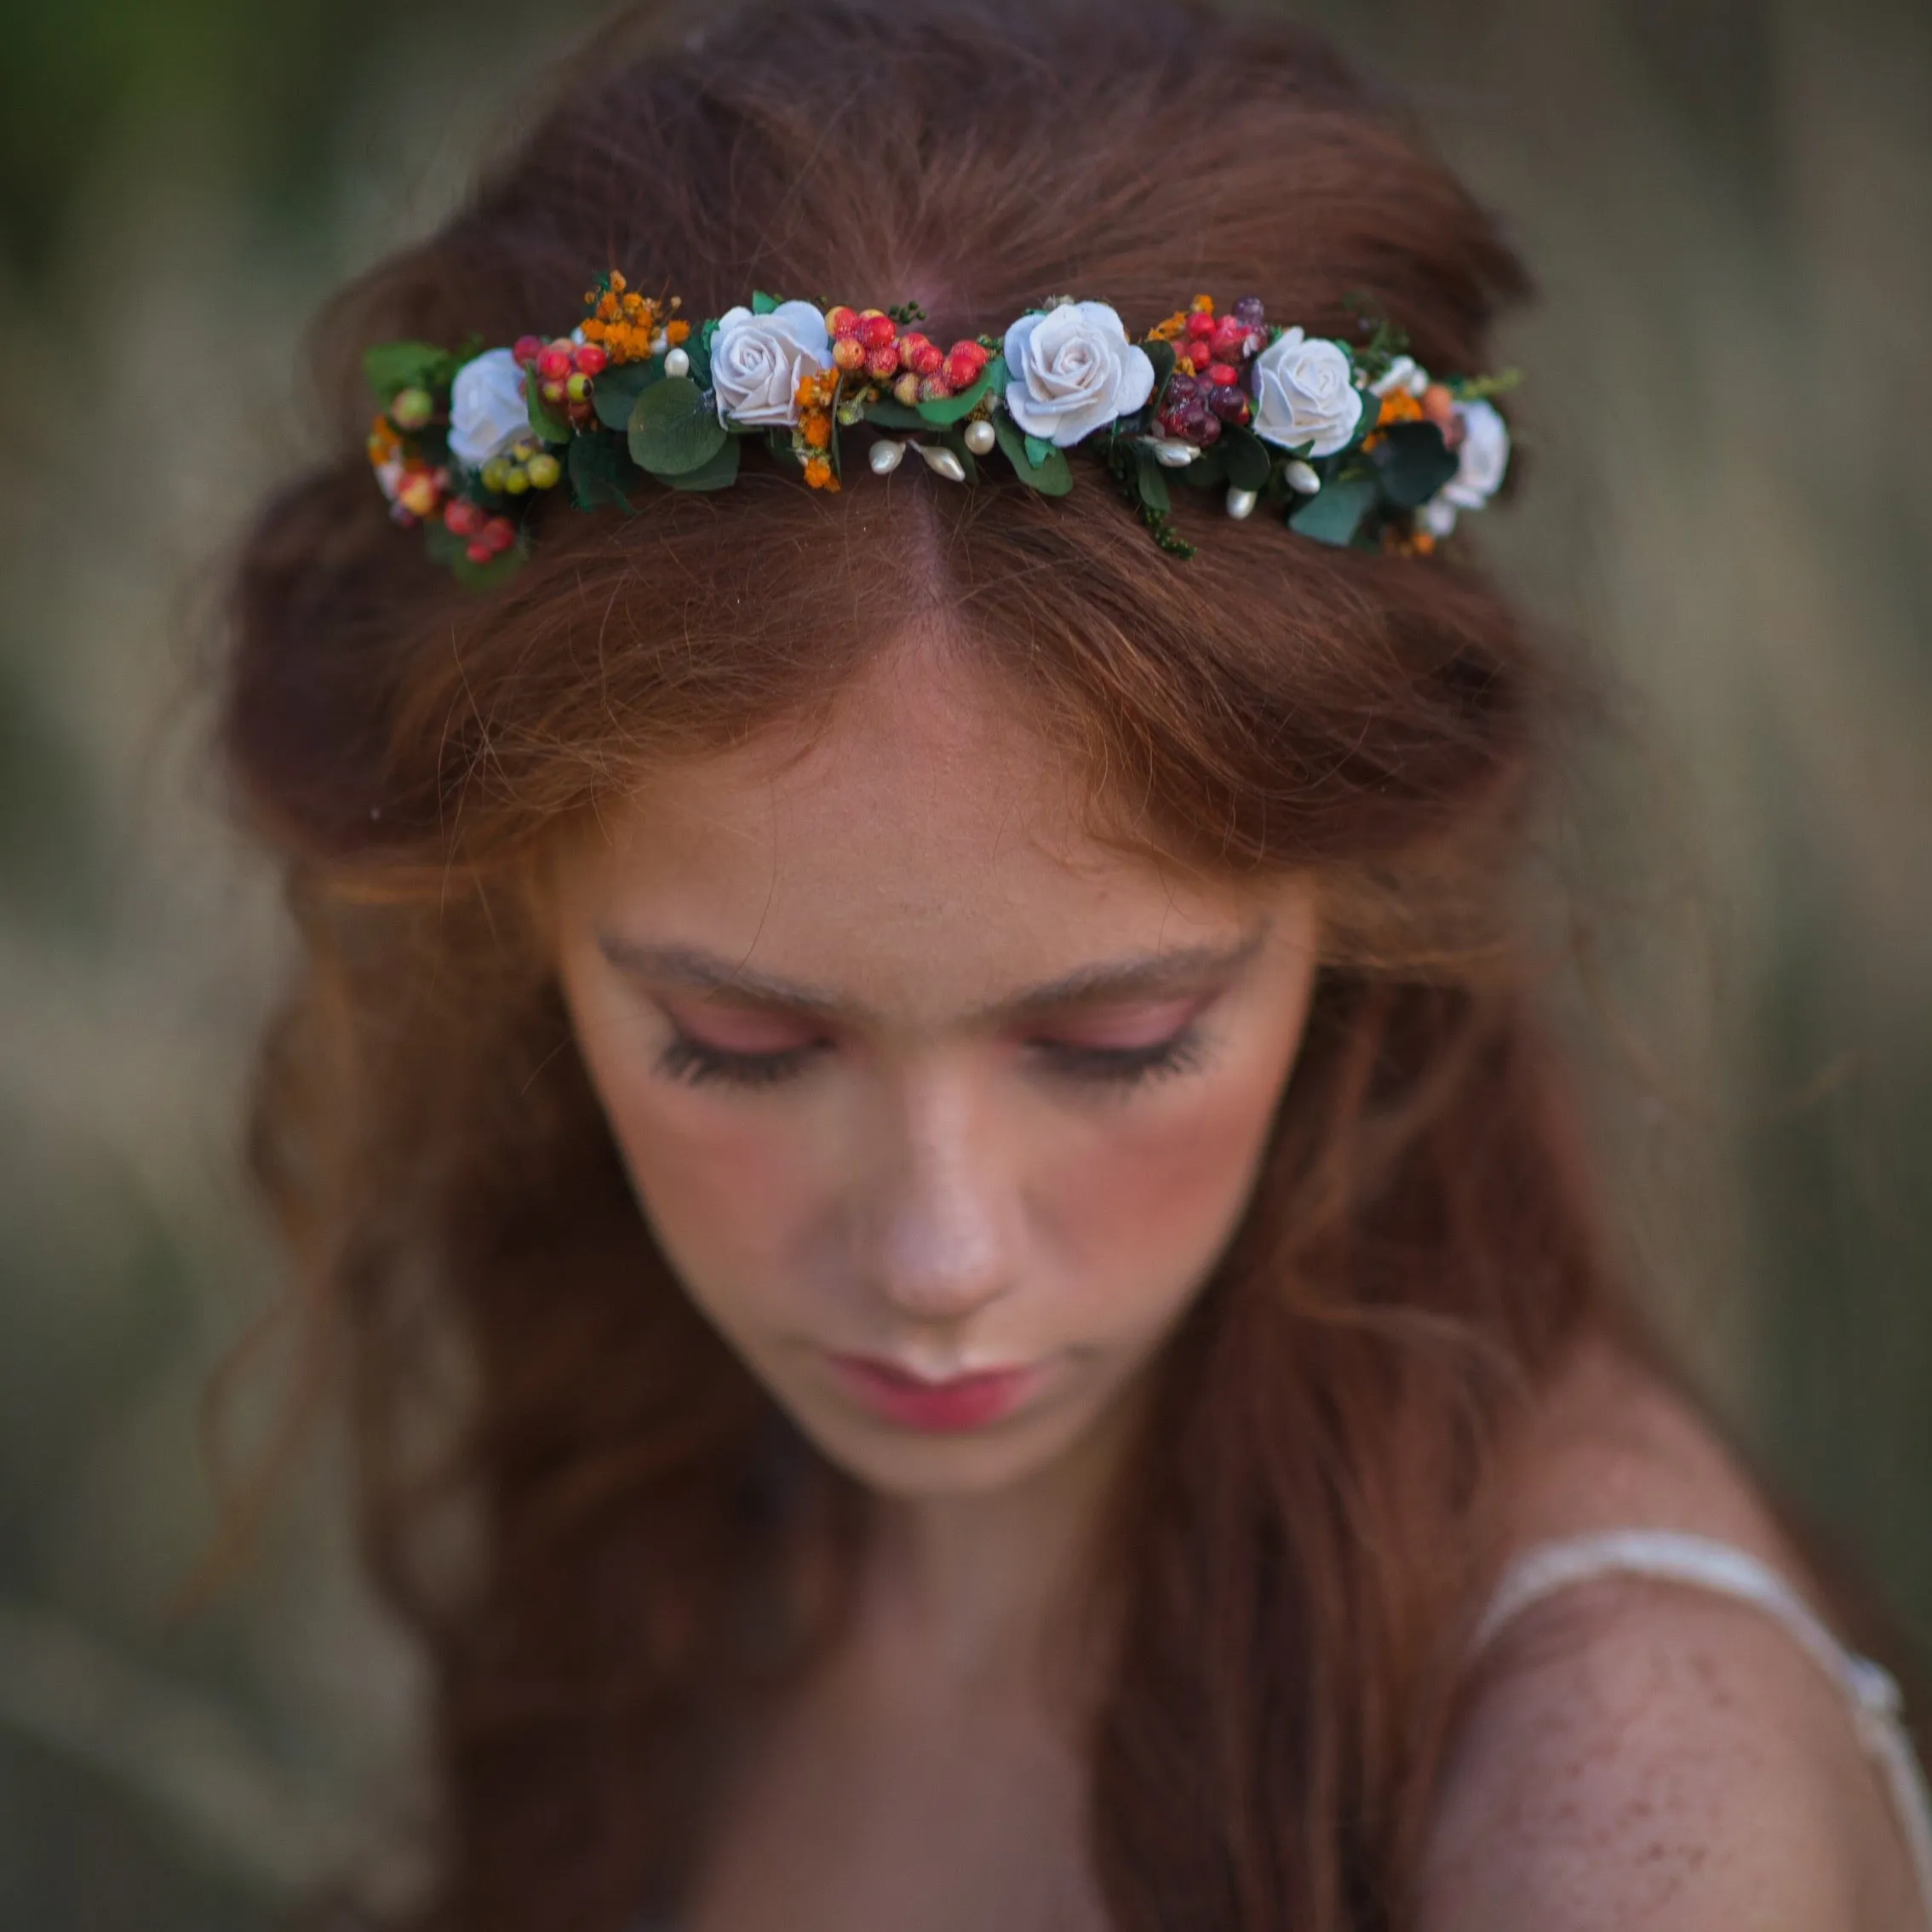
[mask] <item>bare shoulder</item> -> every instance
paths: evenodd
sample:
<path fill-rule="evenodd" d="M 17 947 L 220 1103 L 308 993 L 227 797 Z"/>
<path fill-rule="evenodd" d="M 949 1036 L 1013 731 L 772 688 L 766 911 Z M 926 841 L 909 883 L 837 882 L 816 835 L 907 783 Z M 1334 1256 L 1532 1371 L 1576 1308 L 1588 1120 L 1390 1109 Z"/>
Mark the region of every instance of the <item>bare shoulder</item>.
<path fill-rule="evenodd" d="M 1864 1755 L 1841 1693 L 1779 1625 L 1758 1609 L 1683 1586 L 1609 1577 L 1562 1593 L 1524 1612 L 1480 1662 L 1446 1768 L 1424 1864 L 1422 1932 L 1689 1932 L 1734 1926 L 1763 1932 L 1907 1932 L 1923 1924 L 1908 1858 L 1880 1779 Z M 1511 1532 L 1516 1547 L 1611 1528 L 1663 1528 L 1718 1538 L 1761 1557 L 1803 1589 L 1803 1572 L 1746 1476 L 1691 1411 L 1641 1372 L 1604 1353 L 1582 1362 L 1524 1446 Z"/>

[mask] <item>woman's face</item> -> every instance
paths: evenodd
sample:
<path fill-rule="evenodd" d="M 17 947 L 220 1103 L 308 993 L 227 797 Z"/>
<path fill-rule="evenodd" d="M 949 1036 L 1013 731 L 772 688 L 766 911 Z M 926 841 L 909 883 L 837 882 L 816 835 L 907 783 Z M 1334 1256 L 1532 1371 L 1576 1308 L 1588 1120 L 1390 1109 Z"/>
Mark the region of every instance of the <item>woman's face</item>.
<path fill-rule="evenodd" d="M 694 1300 L 821 1450 L 872 1488 L 903 1497 L 995 1488 L 1035 1473 L 1079 1442 L 1136 1383 L 1209 1275 L 1239 1220 L 1302 1031 L 1316 957 L 1313 892 L 1296 879 L 1235 888 L 1099 842 L 1083 829 L 1074 777 L 989 686 L 915 639 L 845 694 L 830 730 L 806 749 L 777 738 L 683 766 L 658 778 L 563 863 L 557 891 L 559 969 L 583 1054 L 651 1227 Z"/>

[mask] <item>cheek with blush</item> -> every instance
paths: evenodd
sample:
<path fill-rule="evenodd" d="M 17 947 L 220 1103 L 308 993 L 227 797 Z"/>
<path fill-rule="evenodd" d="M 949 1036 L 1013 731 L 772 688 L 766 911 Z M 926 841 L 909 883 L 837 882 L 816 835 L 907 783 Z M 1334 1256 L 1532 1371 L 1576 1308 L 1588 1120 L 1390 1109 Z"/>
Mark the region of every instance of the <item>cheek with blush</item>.
<path fill-rule="evenodd" d="M 1031 1166 L 1033 1220 L 1052 1247 L 1060 1273 L 1098 1322 L 1138 1333 L 1164 1327 L 1181 1314 L 1233 1233 L 1247 1201 L 1281 1086 L 1281 1075 L 1265 1066 L 1255 1073 L 1207 1073 L 1196 1082 L 1177 1081 L 1144 1111 L 1124 1109 L 1058 1148 L 1040 1148 Z"/>
<path fill-rule="evenodd" d="M 599 1069 L 593 1060 L 592 1070 L 622 1158 L 658 1244 L 692 1296 L 727 1332 L 735 1329 L 734 1311 L 755 1302 L 794 1274 L 800 1252 L 808 1242 L 824 1187 L 823 1139 L 800 1132 L 797 1122 L 767 1109 L 719 1104 L 714 1096 L 668 1083 L 645 1065 Z"/>

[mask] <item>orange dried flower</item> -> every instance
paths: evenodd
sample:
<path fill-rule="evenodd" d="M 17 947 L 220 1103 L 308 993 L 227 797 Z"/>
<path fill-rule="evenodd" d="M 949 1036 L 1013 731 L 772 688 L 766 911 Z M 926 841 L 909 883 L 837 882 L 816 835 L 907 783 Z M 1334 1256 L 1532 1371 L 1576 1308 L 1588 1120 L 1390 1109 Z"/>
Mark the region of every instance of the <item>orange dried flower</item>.
<path fill-rule="evenodd" d="M 808 411 L 802 416 L 800 427 L 805 441 L 811 448 L 821 450 L 828 448 L 831 439 L 832 427 L 829 416 L 821 409 Z"/>
<path fill-rule="evenodd" d="M 1382 398 L 1378 427 L 1395 423 L 1421 421 L 1425 416 L 1422 403 L 1406 390 L 1398 389 Z"/>
<path fill-rule="evenodd" d="M 679 346 L 688 339 L 691 332 L 691 324 L 681 319 L 673 319 L 666 324 L 664 332 L 668 341 L 671 346 Z"/>
<path fill-rule="evenodd" d="M 1187 312 L 1180 311 L 1172 314 L 1153 327 L 1149 332 L 1149 341 L 1173 341 L 1185 332 Z"/>
<path fill-rule="evenodd" d="M 811 488 L 836 491 L 839 482 L 834 474 L 829 462 L 822 457 L 813 457 L 805 466 L 805 480 Z"/>
<path fill-rule="evenodd" d="M 1197 294 L 1192 299 L 1190 305 L 1191 312 L 1212 316 L 1215 312 L 1214 300 L 1211 295 L 1205 294 Z"/>

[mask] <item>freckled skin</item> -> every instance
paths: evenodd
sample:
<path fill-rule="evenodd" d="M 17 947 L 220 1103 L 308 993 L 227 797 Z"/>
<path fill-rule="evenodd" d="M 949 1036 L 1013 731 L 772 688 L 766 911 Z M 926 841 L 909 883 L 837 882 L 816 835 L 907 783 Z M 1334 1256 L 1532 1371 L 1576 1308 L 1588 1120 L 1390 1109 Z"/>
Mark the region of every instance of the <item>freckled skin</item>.
<path fill-rule="evenodd" d="M 1135 1379 L 1204 1281 L 1237 1222 L 1300 1037 L 1316 959 L 1315 895 L 1299 879 L 1231 886 L 1100 842 L 1083 826 L 1076 779 L 999 694 L 928 640 L 912 640 L 845 697 L 826 737 L 805 750 L 784 736 L 677 769 L 612 813 L 560 873 L 558 930 L 562 975 L 588 1064 L 652 1227 L 691 1295 L 826 1453 L 880 1492 L 904 1496 L 998 1488 L 1064 1453 Z M 854 1011 L 797 1077 L 754 1090 L 668 1079 L 657 1064 L 677 1023 L 752 1052 L 811 1037 L 811 1023 L 639 982 L 599 947 L 611 933 L 642 946 L 692 948 L 831 995 Z M 1197 987 L 1046 1017 L 1048 1035 L 1138 1045 L 1199 1012 L 1195 1063 L 1132 1088 L 1074 1080 L 1041 1063 L 1026 1026 L 987 1017 L 986 1009 L 1077 972 L 1128 959 L 1236 949 L 1250 940 L 1249 956 Z M 826 1373 L 828 1352 L 886 1356 L 934 1375 L 1015 1364 L 1037 1370 L 1038 1395 L 993 1428 L 935 1437 L 883 1426 Z"/>
<path fill-rule="evenodd" d="M 688 1292 L 806 1433 L 900 1517 L 924 1516 L 925 1598 L 883 1566 L 850 1642 L 774 1721 L 722 1816 L 685 1932 L 1104 1932 L 1082 1848 L 1083 1766 L 1009 1637 L 1075 1530 L 1086 1483 L 1054 1476 L 1103 1460 L 1128 1396 L 1206 1279 L 1237 1223 L 1301 1037 L 1318 951 L 1318 895 L 1306 879 L 1217 882 L 1100 842 L 1083 826 L 1076 781 L 997 692 L 948 657 L 943 638 L 910 637 L 842 698 L 826 734 L 809 745 L 783 733 L 668 772 L 615 809 L 559 867 L 554 898 L 559 969 L 584 1055 L 645 1213 Z M 1747 1608 L 1626 1581 L 1533 1610 L 1482 1665 L 1438 1792 L 1414 1922 L 1419 1932 L 1901 1932 L 1918 1921 L 1900 1837 L 1837 1694 L 1785 1636 Z M 1688 1408 L 1603 1347 L 1551 1391 L 1506 1461 L 1513 1547 L 1595 1528 L 1655 1526 L 1716 1535 L 1803 1576 L 1746 1480 Z M 930 1378 L 1017 1364 L 1032 1373 L 1025 1400 L 989 1426 L 938 1434 L 894 1426 L 857 1400 L 829 1366 L 840 1353 L 889 1357 Z M 1178 955 L 1196 960 L 1193 982 L 1016 1016 L 1014 996 L 1086 971 Z M 1046 1046 L 1144 1047 L 1191 1028 L 1198 1038 L 1178 1069 L 1138 1085 L 1073 1079 Z M 759 1086 L 676 1078 L 665 1058 L 684 1033 L 737 1055 L 795 1054 L 795 1072 Z M 667 948 L 812 989 L 835 1013 L 697 989 L 663 966 Z"/>

